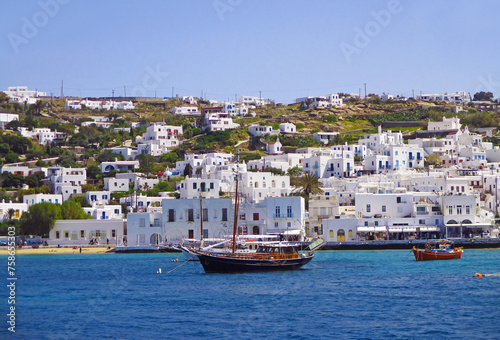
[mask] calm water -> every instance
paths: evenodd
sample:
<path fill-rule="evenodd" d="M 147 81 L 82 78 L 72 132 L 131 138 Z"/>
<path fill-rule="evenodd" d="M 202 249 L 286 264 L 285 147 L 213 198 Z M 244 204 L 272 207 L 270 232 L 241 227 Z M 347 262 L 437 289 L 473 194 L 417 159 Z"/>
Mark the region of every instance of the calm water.
<path fill-rule="evenodd" d="M 398 338 L 445 339 L 500 338 L 500 277 L 472 278 L 475 272 L 500 273 L 500 249 L 482 250 L 466 250 L 461 260 L 424 262 L 415 262 L 409 251 L 334 251 L 318 252 L 314 260 L 301 270 L 293 272 L 246 274 L 204 274 L 200 264 L 188 263 L 171 273 L 166 273 L 183 262 L 171 262 L 179 254 L 128 254 L 17 256 L 17 320 L 15 338 L 32 339 L 105 338 L 114 339 L 160 338 L 167 339 L 301 339 L 310 337 L 364 339 Z M 0 339 L 13 338 L 6 325 L 7 295 L 6 285 L 2 283 Z M 0 268 L 6 282 L 7 258 L 2 255 Z M 163 274 L 156 273 L 161 266 Z"/>

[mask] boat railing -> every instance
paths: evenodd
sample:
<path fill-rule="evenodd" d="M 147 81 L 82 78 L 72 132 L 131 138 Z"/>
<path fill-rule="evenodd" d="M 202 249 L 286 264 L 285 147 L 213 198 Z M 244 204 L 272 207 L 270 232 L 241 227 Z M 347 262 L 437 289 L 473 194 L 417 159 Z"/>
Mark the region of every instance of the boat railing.
<path fill-rule="evenodd" d="M 226 252 L 228 253 L 223 252 L 214 254 L 215 253 L 205 252 L 201 251 L 200 253 L 212 256 L 222 257 L 226 258 L 227 257 L 240 259 L 257 260 L 277 260 L 296 259 L 301 257 L 302 255 L 297 252 L 293 253 L 238 253 L 232 254 L 232 252 Z"/>

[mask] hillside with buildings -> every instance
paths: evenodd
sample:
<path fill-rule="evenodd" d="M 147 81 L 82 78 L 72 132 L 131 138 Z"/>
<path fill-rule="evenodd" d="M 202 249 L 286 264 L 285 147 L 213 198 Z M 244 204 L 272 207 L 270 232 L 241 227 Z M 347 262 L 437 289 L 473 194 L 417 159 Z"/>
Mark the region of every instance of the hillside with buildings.
<path fill-rule="evenodd" d="M 183 238 L 200 238 L 196 221 L 204 220 L 206 237 L 220 237 L 229 233 L 236 172 L 243 184 L 241 193 L 240 234 L 281 233 L 302 240 L 321 237 L 331 242 L 384 239 L 401 240 L 467 235 L 471 238 L 497 234 L 498 198 L 497 182 L 500 159 L 497 135 L 499 106 L 497 100 L 475 101 L 465 92 L 439 95 L 421 95 L 416 98 L 370 95 L 365 98 L 342 94 L 298 98 L 288 106 L 257 97 L 242 96 L 234 102 L 220 102 L 192 97 L 158 98 L 56 98 L 21 86 L 0 93 L 0 149 L 1 173 L 0 233 L 13 224 L 22 235 L 38 204 L 72 202 L 96 222 L 82 221 L 79 225 L 72 220 L 82 214 L 66 215 L 43 233 L 59 243 L 83 244 L 95 239 L 121 244 L 144 245 L 181 242 Z M 200 212 L 200 198 L 205 206 Z"/>

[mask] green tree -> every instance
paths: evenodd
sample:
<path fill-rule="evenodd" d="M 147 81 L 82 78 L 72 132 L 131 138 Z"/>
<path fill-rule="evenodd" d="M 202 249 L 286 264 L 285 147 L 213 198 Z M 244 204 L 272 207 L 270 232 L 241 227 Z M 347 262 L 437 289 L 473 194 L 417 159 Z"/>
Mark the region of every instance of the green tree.
<path fill-rule="evenodd" d="M 72 136 L 68 142 L 69 145 L 74 146 L 80 146 L 84 147 L 88 145 L 89 141 L 87 135 L 81 132 L 78 132 Z"/>
<path fill-rule="evenodd" d="M 28 185 L 31 189 L 32 188 L 38 187 L 42 185 L 42 184 L 41 180 L 45 178 L 45 176 L 44 172 L 40 171 L 26 177 L 24 181 L 24 183 Z"/>
<path fill-rule="evenodd" d="M 87 177 L 93 179 L 97 179 L 100 174 L 101 176 L 101 170 L 99 166 L 95 164 L 92 164 L 88 166 L 86 170 L 87 174 Z"/>
<path fill-rule="evenodd" d="M 295 177 L 300 176 L 303 172 L 303 171 L 300 167 L 296 166 L 293 167 L 288 169 L 287 172 L 288 175 L 291 176 Z"/>
<path fill-rule="evenodd" d="M 183 175 L 186 176 L 190 176 L 191 178 L 193 171 L 193 169 L 190 163 L 187 163 L 184 170 Z"/>
<path fill-rule="evenodd" d="M 482 92 L 475 93 L 473 99 L 475 101 L 491 101 L 493 97 L 493 93 L 492 92 L 488 92 L 480 91 Z"/>
<path fill-rule="evenodd" d="M 57 161 L 57 164 L 64 167 L 78 167 L 79 165 L 77 162 L 77 157 L 75 153 L 69 150 L 64 150 Z"/>
<path fill-rule="evenodd" d="M 8 95 L 3 92 L 0 92 L 0 106 L 1 104 L 5 104 L 9 103 L 9 99 Z"/>
<path fill-rule="evenodd" d="M 10 151 L 6 154 L 5 159 L 5 161 L 8 163 L 15 163 L 20 161 L 19 154 L 16 153 L 12 151 Z"/>
<path fill-rule="evenodd" d="M 141 154 L 136 157 L 140 164 L 140 171 L 145 173 L 147 176 L 153 172 L 156 162 L 156 160 L 154 156 L 147 154 Z"/>
<path fill-rule="evenodd" d="M 441 165 L 441 161 L 440 157 L 436 154 L 432 153 L 425 158 L 425 165 L 427 166 L 432 165 L 435 167 L 437 167 Z"/>
<path fill-rule="evenodd" d="M 319 178 L 315 175 L 310 173 L 306 173 L 303 177 L 300 178 L 300 182 L 299 193 L 305 197 L 306 201 L 306 206 L 308 209 L 308 205 L 309 199 L 311 194 L 315 195 L 316 194 L 321 194 L 324 192 L 323 191 L 320 187 Z"/>
<path fill-rule="evenodd" d="M 100 163 L 105 162 L 115 161 L 116 159 L 121 160 L 125 160 L 125 157 L 121 154 L 117 154 L 113 152 L 114 151 L 107 149 L 109 150 L 104 150 L 95 157 L 96 161 Z"/>
<path fill-rule="evenodd" d="M 84 211 L 80 204 L 75 200 L 71 200 L 67 201 L 64 201 L 61 206 L 61 211 L 62 219 L 67 220 L 87 219 L 91 219 L 92 217 Z"/>
<path fill-rule="evenodd" d="M 25 235 L 37 235 L 41 236 L 48 235 L 50 231 L 55 225 L 55 221 L 62 218 L 61 210 L 61 206 L 59 204 L 44 202 L 42 203 L 35 204 L 29 207 L 28 211 L 23 214 L 21 218 L 21 229 Z"/>
<path fill-rule="evenodd" d="M 4 174 L 5 178 L 2 183 L 2 187 L 7 188 L 16 188 L 21 187 L 24 183 L 24 178 L 22 175 L 9 173 L 5 175 Z"/>
<path fill-rule="evenodd" d="M 172 163 L 176 162 L 179 157 L 176 152 L 170 152 L 168 153 L 163 154 L 160 156 L 160 160 L 161 162 Z"/>
<path fill-rule="evenodd" d="M 15 210 L 12 208 L 11 208 L 7 210 L 7 216 L 9 220 L 11 220 L 15 214 Z"/>

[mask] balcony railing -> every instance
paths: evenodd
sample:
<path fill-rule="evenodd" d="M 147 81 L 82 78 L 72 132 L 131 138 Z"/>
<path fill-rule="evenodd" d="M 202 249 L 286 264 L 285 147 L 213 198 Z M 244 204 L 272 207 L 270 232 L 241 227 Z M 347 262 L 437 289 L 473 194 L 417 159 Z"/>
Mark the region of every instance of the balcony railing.
<path fill-rule="evenodd" d="M 294 216 L 294 214 L 292 213 L 285 213 L 283 214 L 273 214 L 273 218 L 293 218 Z"/>

